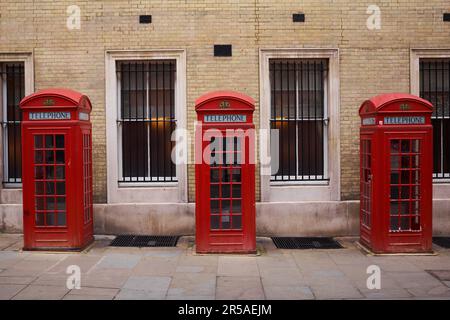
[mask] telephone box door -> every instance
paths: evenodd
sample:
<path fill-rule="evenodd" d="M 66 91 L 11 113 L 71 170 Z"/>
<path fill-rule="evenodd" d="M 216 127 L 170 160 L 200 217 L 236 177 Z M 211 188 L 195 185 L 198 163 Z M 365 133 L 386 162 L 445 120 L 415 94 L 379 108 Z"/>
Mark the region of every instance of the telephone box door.
<path fill-rule="evenodd" d="M 34 192 L 27 193 L 34 195 L 25 200 L 31 202 L 27 208 L 32 208 L 29 212 L 25 212 L 25 217 L 24 222 L 27 230 L 33 230 L 33 232 L 25 233 L 25 237 L 33 237 L 32 242 L 44 246 L 52 246 L 49 242 L 60 245 L 62 247 L 67 246 L 70 232 L 68 227 L 74 224 L 67 221 L 73 218 L 68 215 L 67 191 L 70 184 L 67 175 L 67 166 L 70 165 L 66 160 L 70 158 L 70 148 L 66 147 L 70 139 L 70 130 L 59 129 L 51 130 L 47 129 L 43 130 L 27 128 L 24 133 L 24 139 L 29 142 L 26 144 L 33 147 L 24 149 L 24 159 L 29 159 L 30 163 L 25 167 L 24 179 L 31 180 L 23 185 L 34 189 Z"/>
<path fill-rule="evenodd" d="M 432 187 L 428 179 L 422 179 L 433 174 L 429 168 L 433 166 L 425 161 L 431 161 L 430 154 L 432 154 L 431 145 L 425 133 L 424 134 L 411 132 L 399 133 L 391 133 L 387 132 L 384 139 L 385 153 L 390 156 L 384 158 L 387 175 L 385 178 L 389 187 L 389 196 L 385 204 L 389 218 L 384 220 L 383 229 L 387 231 L 388 237 L 385 241 L 385 247 L 394 246 L 405 242 L 405 238 L 410 240 L 405 243 L 413 244 L 420 246 L 422 242 L 431 237 L 423 236 L 425 232 L 427 233 L 431 232 L 431 214 L 422 214 L 425 212 L 430 213 L 431 207 L 425 208 L 426 204 L 431 203 L 430 199 L 432 196 Z M 428 247 L 424 243 L 423 247 Z"/>

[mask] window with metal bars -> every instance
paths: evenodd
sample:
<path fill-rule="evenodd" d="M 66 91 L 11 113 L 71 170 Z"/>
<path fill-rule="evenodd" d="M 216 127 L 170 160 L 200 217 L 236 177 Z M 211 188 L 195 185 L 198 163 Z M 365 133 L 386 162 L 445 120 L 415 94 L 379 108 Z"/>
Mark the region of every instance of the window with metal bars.
<path fill-rule="evenodd" d="M 177 181 L 175 164 L 171 161 L 171 153 L 174 146 L 171 136 L 176 127 L 175 108 L 175 94 L 176 60 L 147 60 L 143 61 L 117 61 L 118 98 L 119 104 L 118 112 L 119 162 L 119 182 L 143 183 L 148 182 L 173 182 Z"/>
<path fill-rule="evenodd" d="M 3 183 L 12 185 L 21 183 L 22 170 L 21 153 L 21 130 L 20 126 L 22 118 L 22 114 L 18 104 L 25 95 L 24 62 L 6 62 L 0 64 L 0 93 L 2 108 L 2 122 L 3 144 Z"/>
<path fill-rule="evenodd" d="M 433 132 L 433 175 L 434 179 L 450 179 L 450 80 L 450 58 L 442 59 L 420 59 L 420 96 L 432 103 L 434 107 L 432 116 Z"/>
<path fill-rule="evenodd" d="M 271 129 L 279 129 L 279 140 L 270 143 L 279 143 L 278 154 L 279 164 L 277 173 L 272 173 L 271 181 L 328 181 L 327 164 L 327 130 L 328 124 L 327 101 L 327 85 L 328 59 L 271 59 L 269 63 L 271 92 L 271 112 L 270 123 Z"/>

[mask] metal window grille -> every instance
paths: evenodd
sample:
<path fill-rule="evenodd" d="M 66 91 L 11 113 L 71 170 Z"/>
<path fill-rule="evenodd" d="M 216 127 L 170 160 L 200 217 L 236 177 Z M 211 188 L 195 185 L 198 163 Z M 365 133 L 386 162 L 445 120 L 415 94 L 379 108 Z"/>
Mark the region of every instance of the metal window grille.
<path fill-rule="evenodd" d="M 271 129 L 279 129 L 279 141 L 272 141 L 272 143 L 279 143 L 279 163 L 278 172 L 272 173 L 271 181 L 328 181 L 327 164 L 327 129 L 328 125 L 327 102 L 327 85 L 328 63 L 327 59 L 271 59 L 270 64 L 271 104 L 271 116 L 270 121 Z"/>
<path fill-rule="evenodd" d="M 3 148 L 3 182 L 13 184 L 21 183 L 22 170 L 21 155 L 21 130 L 20 126 L 22 118 L 22 114 L 18 104 L 25 95 L 24 64 L 20 62 L 8 63 L 0 63 L 0 75 L 2 114 Z"/>
<path fill-rule="evenodd" d="M 121 139 L 119 146 L 119 182 L 141 183 L 146 182 L 177 182 L 175 165 L 171 159 L 171 153 L 174 146 L 171 136 L 176 127 L 175 106 L 175 92 L 176 70 L 175 60 L 147 60 L 145 61 L 122 61 L 117 63 L 117 73 L 119 98 L 118 119 L 118 135 Z"/>
<path fill-rule="evenodd" d="M 433 132 L 433 175 L 434 179 L 450 179 L 450 80 L 450 58 L 445 59 L 420 59 L 420 96 L 425 99 L 429 100 L 433 104 L 434 108 L 432 116 Z"/>

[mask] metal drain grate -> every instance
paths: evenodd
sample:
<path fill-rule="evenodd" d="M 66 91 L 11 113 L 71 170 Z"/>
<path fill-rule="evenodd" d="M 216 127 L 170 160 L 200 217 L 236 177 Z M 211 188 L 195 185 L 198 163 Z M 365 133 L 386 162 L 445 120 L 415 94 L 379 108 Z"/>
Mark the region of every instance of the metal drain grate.
<path fill-rule="evenodd" d="M 179 236 L 158 236 L 136 235 L 119 235 L 111 242 L 109 246 L 124 247 L 175 247 L 179 239 Z"/>
<path fill-rule="evenodd" d="M 450 248 L 450 237 L 433 237 L 433 243 L 441 247 L 446 248 Z"/>
<path fill-rule="evenodd" d="M 332 238 L 324 237 L 271 237 L 276 247 L 282 249 L 335 249 L 344 248 L 339 243 Z"/>

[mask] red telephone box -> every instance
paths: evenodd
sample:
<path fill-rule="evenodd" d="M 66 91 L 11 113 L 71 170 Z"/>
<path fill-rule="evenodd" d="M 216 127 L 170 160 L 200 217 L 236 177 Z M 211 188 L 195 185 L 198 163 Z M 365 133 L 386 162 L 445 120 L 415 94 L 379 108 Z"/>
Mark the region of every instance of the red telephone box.
<path fill-rule="evenodd" d="M 360 140 L 360 243 L 376 253 L 405 253 L 432 252 L 432 127 L 431 123 L 432 103 L 410 94 L 385 94 L 373 98 L 364 102 L 358 111 L 361 117 Z"/>
<path fill-rule="evenodd" d="M 196 109 L 198 117 L 196 129 L 196 251 L 200 253 L 249 253 L 256 252 L 255 215 L 255 139 L 253 119 L 254 99 L 239 93 L 226 92 L 213 92 L 200 97 L 196 102 Z"/>
<path fill-rule="evenodd" d="M 24 98 L 20 104 L 23 114 L 22 130 L 23 178 L 23 206 L 24 250 L 81 250 L 93 241 L 92 171 L 92 145 L 90 116 L 91 104 L 87 96 L 68 89 L 49 89 L 40 91 Z"/>

